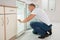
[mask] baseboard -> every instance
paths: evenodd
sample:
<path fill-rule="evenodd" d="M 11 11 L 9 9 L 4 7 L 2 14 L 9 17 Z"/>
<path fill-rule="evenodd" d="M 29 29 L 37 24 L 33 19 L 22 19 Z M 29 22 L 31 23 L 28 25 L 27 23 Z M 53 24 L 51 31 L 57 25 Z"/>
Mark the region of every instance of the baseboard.
<path fill-rule="evenodd" d="M 8 40 L 16 40 L 16 35 L 13 36 L 13 37 Z"/>
<path fill-rule="evenodd" d="M 16 38 L 20 37 L 21 35 L 25 33 L 25 31 L 23 31 L 19 33 L 16 35 Z"/>
<path fill-rule="evenodd" d="M 15 39 L 21 36 L 21 35 L 25 33 L 25 31 L 21 32 L 19 34 L 15 35 L 8 40 L 17 40 Z"/>

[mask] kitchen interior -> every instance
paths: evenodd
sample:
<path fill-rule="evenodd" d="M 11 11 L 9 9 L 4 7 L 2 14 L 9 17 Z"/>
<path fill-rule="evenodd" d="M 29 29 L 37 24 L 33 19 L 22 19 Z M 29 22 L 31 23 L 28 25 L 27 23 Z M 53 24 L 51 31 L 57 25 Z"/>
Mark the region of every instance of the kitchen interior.
<path fill-rule="evenodd" d="M 59 29 L 60 30 L 59 28 L 60 28 L 59 25 L 60 27 L 60 7 L 59 3 L 60 5 L 60 0 L 0 0 L 0 40 L 60 40 L 60 35 L 59 37 L 60 33 Z M 20 23 L 18 20 L 18 19 L 23 20 L 25 20 L 23 19 L 29 16 L 27 15 L 31 15 L 30 14 L 28 10 L 28 4 L 30 4 L 31 3 L 35 3 L 34 4 L 38 6 L 36 7 L 39 7 L 43 10 L 47 12 L 48 15 L 50 20 L 51 20 L 51 22 L 53 25 L 52 29 L 53 33 L 50 37 L 44 39 L 40 39 L 36 38 L 38 37 L 38 35 L 34 35 L 32 32 L 32 28 L 30 26 L 30 22 L 33 21 L 38 21 L 34 19 L 26 23 Z"/>

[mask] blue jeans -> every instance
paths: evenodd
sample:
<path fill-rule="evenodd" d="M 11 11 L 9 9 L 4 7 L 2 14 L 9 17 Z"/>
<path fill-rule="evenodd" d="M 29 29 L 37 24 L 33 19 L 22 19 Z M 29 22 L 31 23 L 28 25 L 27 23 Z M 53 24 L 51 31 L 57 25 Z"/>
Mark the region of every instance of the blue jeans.
<path fill-rule="evenodd" d="M 47 32 L 47 31 L 51 29 L 51 27 L 46 24 L 42 22 L 31 22 L 30 25 L 33 29 L 33 30 L 39 34 L 40 35 L 44 36 Z"/>

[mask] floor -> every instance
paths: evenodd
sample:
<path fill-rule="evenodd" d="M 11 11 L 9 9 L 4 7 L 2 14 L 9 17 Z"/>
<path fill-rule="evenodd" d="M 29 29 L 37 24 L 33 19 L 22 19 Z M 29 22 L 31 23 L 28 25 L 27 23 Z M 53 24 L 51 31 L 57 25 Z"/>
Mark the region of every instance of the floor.
<path fill-rule="evenodd" d="M 32 30 L 29 30 L 25 32 L 27 33 L 23 34 L 24 35 L 20 37 L 16 40 L 60 40 L 60 23 L 53 23 L 53 25 L 54 25 L 52 29 L 53 29 L 52 32 L 53 30 L 53 34 L 50 36 L 44 39 L 39 39 L 38 36 L 40 35 L 36 35 L 32 33 Z"/>

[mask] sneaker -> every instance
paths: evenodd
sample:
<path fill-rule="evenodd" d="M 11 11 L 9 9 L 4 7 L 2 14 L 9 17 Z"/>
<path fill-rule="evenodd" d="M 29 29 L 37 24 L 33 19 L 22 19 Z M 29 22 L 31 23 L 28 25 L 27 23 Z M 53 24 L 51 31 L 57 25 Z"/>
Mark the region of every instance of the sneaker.
<path fill-rule="evenodd" d="M 38 33 L 33 31 L 33 34 L 38 34 Z"/>
<path fill-rule="evenodd" d="M 51 36 L 47 33 L 46 32 L 45 37 L 48 37 Z"/>
<path fill-rule="evenodd" d="M 37 38 L 43 39 L 46 37 L 44 36 L 40 36 Z"/>
<path fill-rule="evenodd" d="M 44 36 L 40 36 L 37 38 L 43 39 L 50 36 L 47 32 Z"/>
<path fill-rule="evenodd" d="M 52 35 L 52 25 L 53 24 L 49 25 L 50 28 L 51 26 L 51 29 L 49 31 L 48 29 L 49 35 Z"/>
<path fill-rule="evenodd" d="M 49 32 L 49 35 L 52 35 L 52 29 L 47 31 Z"/>

